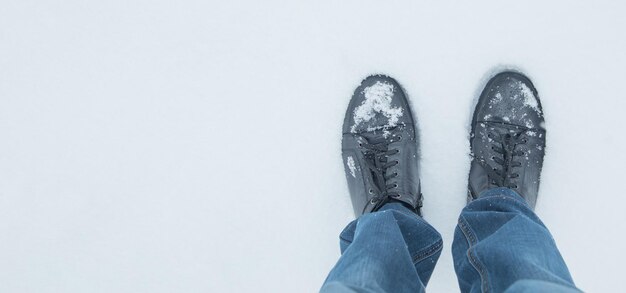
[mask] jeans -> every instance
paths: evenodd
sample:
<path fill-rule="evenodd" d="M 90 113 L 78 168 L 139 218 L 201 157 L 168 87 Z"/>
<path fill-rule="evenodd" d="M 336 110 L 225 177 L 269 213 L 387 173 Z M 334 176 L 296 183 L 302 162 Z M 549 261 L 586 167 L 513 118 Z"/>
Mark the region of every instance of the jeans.
<path fill-rule="evenodd" d="M 468 204 L 462 211 L 455 231 L 452 252 L 459 285 L 462 292 L 580 292 L 576 287 L 550 233 L 521 196 L 512 190 L 504 188 L 495 188 L 482 193 L 479 198 Z M 424 292 L 442 249 L 441 235 L 423 219 L 398 202 L 385 204 L 379 211 L 363 215 L 349 224 L 340 235 L 341 257 L 326 279 L 320 292 Z"/>

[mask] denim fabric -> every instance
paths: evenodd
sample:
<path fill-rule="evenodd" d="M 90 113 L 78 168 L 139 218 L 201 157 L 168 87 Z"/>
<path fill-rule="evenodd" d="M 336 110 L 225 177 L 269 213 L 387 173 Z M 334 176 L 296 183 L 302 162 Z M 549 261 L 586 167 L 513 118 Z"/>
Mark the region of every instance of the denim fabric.
<path fill-rule="evenodd" d="M 547 229 L 522 198 L 511 189 L 497 188 L 486 191 L 462 210 L 454 236 L 452 251 L 459 284 L 461 292 L 578 292 L 552 237 Z M 389 203 L 377 212 L 363 215 L 348 225 L 340 235 L 340 246 L 342 255 L 322 286 L 321 292 L 423 292 L 441 252 L 442 242 L 440 234 L 422 218 L 416 215 L 399 203 Z"/>
<path fill-rule="evenodd" d="M 348 225 L 340 235 L 340 245 L 342 254 L 336 266 L 332 269 L 320 292 L 423 292 L 441 252 L 442 248 L 442 240 L 440 234 L 424 220 L 399 203 L 389 203 L 376 212 L 363 215 Z"/>
<path fill-rule="evenodd" d="M 573 281 L 565 263 L 561 256 L 551 235 L 547 229 L 521 196 L 512 190 L 504 188 L 496 188 L 483 192 L 478 198 L 467 205 L 461 213 L 455 233 L 452 250 L 458 281 L 462 292 L 576 292 Z"/>

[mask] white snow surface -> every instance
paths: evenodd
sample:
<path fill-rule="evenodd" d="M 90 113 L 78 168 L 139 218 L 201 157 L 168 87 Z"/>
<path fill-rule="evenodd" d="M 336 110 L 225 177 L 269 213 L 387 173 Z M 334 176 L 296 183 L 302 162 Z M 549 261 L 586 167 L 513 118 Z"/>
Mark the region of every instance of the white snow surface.
<path fill-rule="evenodd" d="M 396 126 L 400 117 L 403 115 L 403 109 L 400 107 L 392 107 L 392 98 L 395 90 L 393 85 L 389 83 L 377 81 L 376 83 L 365 88 L 363 92 L 364 99 L 362 103 L 354 109 L 353 116 L 354 123 L 351 128 L 351 132 L 356 132 L 356 128 L 362 123 L 367 122 L 374 118 L 377 114 L 381 114 L 387 119 L 387 123 L 382 127 L 385 129 Z M 373 130 L 375 129 L 368 128 L 368 130 Z"/>
<path fill-rule="evenodd" d="M 626 161 L 623 111 L 626 107 L 626 94 L 620 90 L 626 65 L 625 5 L 624 1 L 428 1 L 400 0 L 386 1 L 162 1 L 76 1 L 4 0 L 0 12 L 0 292 L 316 292 L 339 256 L 338 234 L 353 217 L 341 155 L 341 127 L 350 96 L 363 78 L 376 72 L 393 76 L 405 89 L 420 130 L 422 191 L 425 197 L 424 217 L 443 234 L 445 247 L 428 287 L 428 292 L 459 292 L 449 249 L 458 215 L 465 203 L 469 157 L 469 123 L 475 102 L 487 79 L 505 68 L 524 71 L 537 87 L 546 118 L 547 146 L 537 213 L 549 228 L 578 286 L 588 292 L 619 292 L 626 252 L 623 248 L 626 198 L 622 184 Z"/>

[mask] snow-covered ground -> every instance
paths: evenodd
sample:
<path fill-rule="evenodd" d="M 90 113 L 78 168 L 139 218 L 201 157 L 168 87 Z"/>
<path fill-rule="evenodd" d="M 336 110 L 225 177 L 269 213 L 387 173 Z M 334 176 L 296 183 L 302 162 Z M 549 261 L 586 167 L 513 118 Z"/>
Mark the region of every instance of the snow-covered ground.
<path fill-rule="evenodd" d="M 626 253 L 624 249 L 626 141 L 625 129 L 626 5 L 623 1 L 368 1 L 364 0 L 272 1 L 129 0 L 83 1 L 3 0 L 0 4 L 0 292 L 316 292 L 339 255 L 337 234 L 353 217 L 340 154 L 341 124 L 350 96 L 362 78 L 373 73 L 386 73 L 397 79 L 407 91 L 421 130 L 425 218 L 442 232 L 446 246 L 428 288 L 430 292 L 458 292 L 449 249 L 457 216 L 465 201 L 469 158 L 468 131 L 473 102 L 489 76 L 504 68 L 516 68 L 528 74 L 538 88 L 547 118 L 548 146 L 537 211 L 552 232 L 579 287 L 589 292 L 614 292 L 621 289 Z"/>

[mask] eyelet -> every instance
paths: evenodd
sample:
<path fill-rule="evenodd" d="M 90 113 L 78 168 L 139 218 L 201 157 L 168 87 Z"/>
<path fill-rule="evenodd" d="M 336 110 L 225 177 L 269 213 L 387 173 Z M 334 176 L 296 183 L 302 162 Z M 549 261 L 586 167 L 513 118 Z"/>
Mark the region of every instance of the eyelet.
<path fill-rule="evenodd" d="M 374 198 L 373 197 L 370 201 L 370 204 L 374 205 L 375 203 L 376 205 L 376 202 Z"/>
<path fill-rule="evenodd" d="M 373 194 L 373 189 L 369 189 L 368 193 L 369 192 L 371 194 Z"/>

